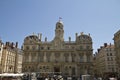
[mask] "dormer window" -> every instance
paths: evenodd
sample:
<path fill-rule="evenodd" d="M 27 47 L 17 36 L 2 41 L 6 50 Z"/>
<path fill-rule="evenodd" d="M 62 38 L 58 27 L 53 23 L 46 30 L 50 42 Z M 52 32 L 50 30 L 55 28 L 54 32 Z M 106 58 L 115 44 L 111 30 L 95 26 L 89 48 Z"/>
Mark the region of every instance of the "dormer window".
<path fill-rule="evenodd" d="M 29 46 L 26 46 L 26 50 L 29 50 Z"/>
<path fill-rule="evenodd" d="M 48 47 L 48 50 L 50 50 L 50 47 Z"/>
<path fill-rule="evenodd" d="M 32 46 L 32 48 L 34 51 L 36 47 L 34 46 Z"/>
<path fill-rule="evenodd" d="M 45 49 L 43 48 L 45 47 L 41 47 L 41 50 Z"/>

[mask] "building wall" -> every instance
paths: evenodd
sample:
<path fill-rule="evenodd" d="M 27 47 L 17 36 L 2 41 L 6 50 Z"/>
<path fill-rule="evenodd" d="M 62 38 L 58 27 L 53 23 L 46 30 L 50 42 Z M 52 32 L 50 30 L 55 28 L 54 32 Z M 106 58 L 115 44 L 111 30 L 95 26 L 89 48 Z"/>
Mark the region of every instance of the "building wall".
<path fill-rule="evenodd" d="M 95 55 L 95 65 L 97 66 L 93 66 L 97 68 L 96 69 L 97 73 L 96 71 L 97 76 L 108 77 L 112 75 L 118 76 L 115 74 L 117 74 L 117 70 L 118 70 L 117 64 L 115 58 L 116 58 L 115 54 L 114 45 L 110 44 L 108 45 L 106 42 L 103 47 L 102 45 L 100 49 L 98 49 L 98 51 Z"/>
<path fill-rule="evenodd" d="M 23 52 L 21 49 L 17 49 L 16 60 L 16 65 L 15 72 L 18 73 L 22 73 L 22 64 Z"/>
<path fill-rule="evenodd" d="M 29 36 L 25 37 L 23 45 L 23 49 L 24 53 L 23 58 L 23 72 L 32 72 L 47 73 L 51 73 L 49 72 L 55 73 L 59 73 L 63 74 L 67 76 L 79 76 L 83 74 L 92 74 L 92 63 L 93 59 L 92 55 L 93 53 L 92 44 L 92 40 L 89 33 L 88 35 L 87 35 L 82 32 L 79 36 L 76 32 L 76 39 L 75 41 L 71 41 L 71 37 L 69 37 L 69 41 L 64 41 L 64 34 L 63 23 L 59 21 L 59 22 L 56 23 L 55 36 L 53 40 L 51 41 L 47 41 L 47 38 L 45 38 L 45 41 L 41 41 L 42 35 L 43 34 L 38 34 L 38 36 L 34 34 Z"/>
<path fill-rule="evenodd" d="M 115 50 L 116 59 L 118 66 L 119 69 L 118 70 L 120 76 L 120 30 L 118 31 L 114 34 L 114 38 Z"/>
<path fill-rule="evenodd" d="M 0 74 L 2 70 L 2 56 L 3 48 L 3 44 L 1 40 L 0 41 Z"/>
<path fill-rule="evenodd" d="M 2 56 L 3 60 L 2 67 L 3 71 L 1 72 L 6 73 L 14 73 L 15 65 L 15 60 L 16 52 L 11 50 L 11 49 L 6 48 L 6 50 L 4 47 L 3 54 L 3 58 Z"/>
<path fill-rule="evenodd" d="M 17 52 L 18 54 L 17 49 L 18 51 L 17 45 L 16 45 L 12 42 L 13 43 L 7 42 L 6 43 L 3 48 L 2 57 L 2 62 L 1 69 L 1 73 L 16 73 L 17 72 L 16 69 L 18 65 L 19 67 L 17 60 L 18 62 L 17 57 Z M 21 60 L 21 62 L 22 62 L 22 61 Z"/>

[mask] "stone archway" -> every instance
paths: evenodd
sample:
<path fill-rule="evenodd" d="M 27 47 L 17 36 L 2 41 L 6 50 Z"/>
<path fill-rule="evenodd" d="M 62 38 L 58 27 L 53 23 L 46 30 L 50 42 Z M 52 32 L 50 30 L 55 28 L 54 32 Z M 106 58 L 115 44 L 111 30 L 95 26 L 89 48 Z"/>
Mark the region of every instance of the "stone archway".
<path fill-rule="evenodd" d="M 60 67 L 56 66 L 54 68 L 54 72 L 60 72 Z"/>
<path fill-rule="evenodd" d="M 57 74 L 55 75 L 60 74 L 60 67 L 58 66 L 54 66 L 54 74 Z"/>

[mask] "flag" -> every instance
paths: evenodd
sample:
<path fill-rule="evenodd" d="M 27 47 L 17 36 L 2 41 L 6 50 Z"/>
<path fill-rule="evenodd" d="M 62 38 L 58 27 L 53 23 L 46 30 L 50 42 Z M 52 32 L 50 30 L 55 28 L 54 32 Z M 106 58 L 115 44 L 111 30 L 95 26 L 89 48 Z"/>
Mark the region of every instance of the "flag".
<path fill-rule="evenodd" d="M 62 17 L 59 17 L 59 19 L 62 19 Z"/>

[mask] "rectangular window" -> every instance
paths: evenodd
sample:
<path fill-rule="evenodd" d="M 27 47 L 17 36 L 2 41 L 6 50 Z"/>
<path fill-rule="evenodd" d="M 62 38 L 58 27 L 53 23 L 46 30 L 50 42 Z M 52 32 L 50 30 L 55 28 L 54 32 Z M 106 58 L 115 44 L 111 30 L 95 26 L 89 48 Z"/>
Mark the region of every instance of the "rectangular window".
<path fill-rule="evenodd" d="M 50 50 L 50 47 L 48 47 L 48 50 Z"/>
<path fill-rule="evenodd" d="M 47 56 L 47 62 L 50 62 L 50 56 Z"/>
<path fill-rule="evenodd" d="M 73 56 L 72 58 L 72 62 L 75 62 L 75 58 Z"/>
<path fill-rule="evenodd" d="M 72 71 L 72 75 L 75 75 L 75 68 L 73 66 Z"/>
<path fill-rule="evenodd" d="M 112 56 L 112 53 L 110 53 L 110 56 Z"/>
<path fill-rule="evenodd" d="M 83 62 L 83 56 L 80 56 L 80 62 Z"/>
<path fill-rule="evenodd" d="M 65 62 L 68 62 L 68 56 L 65 56 Z"/>
<path fill-rule="evenodd" d="M 107 56 L 109 56 L 109 53 L 107 53 Z"/>
<path fill-rule="evenodd" d="M 90 49 L 90 46 L 86 46 L 86 49 Z"/>
<path fill-rule="evenodd" d="M 87 56 L 87 62 L 90 62 L 90 56 Z"/>
<path fill-rule="evenodd" d="M 83 46 L 80 46 L 80 49 L 83 49 Z"/>
<path fill-rule="evenodd" d="M 45 47 L 41 47 L 41 50 L 45 49 L 43 48 Z"/>
<path fill-rule="evenodd" d="M 113 61 L 113 58 L 111 56 L 111 61 Z"/>

